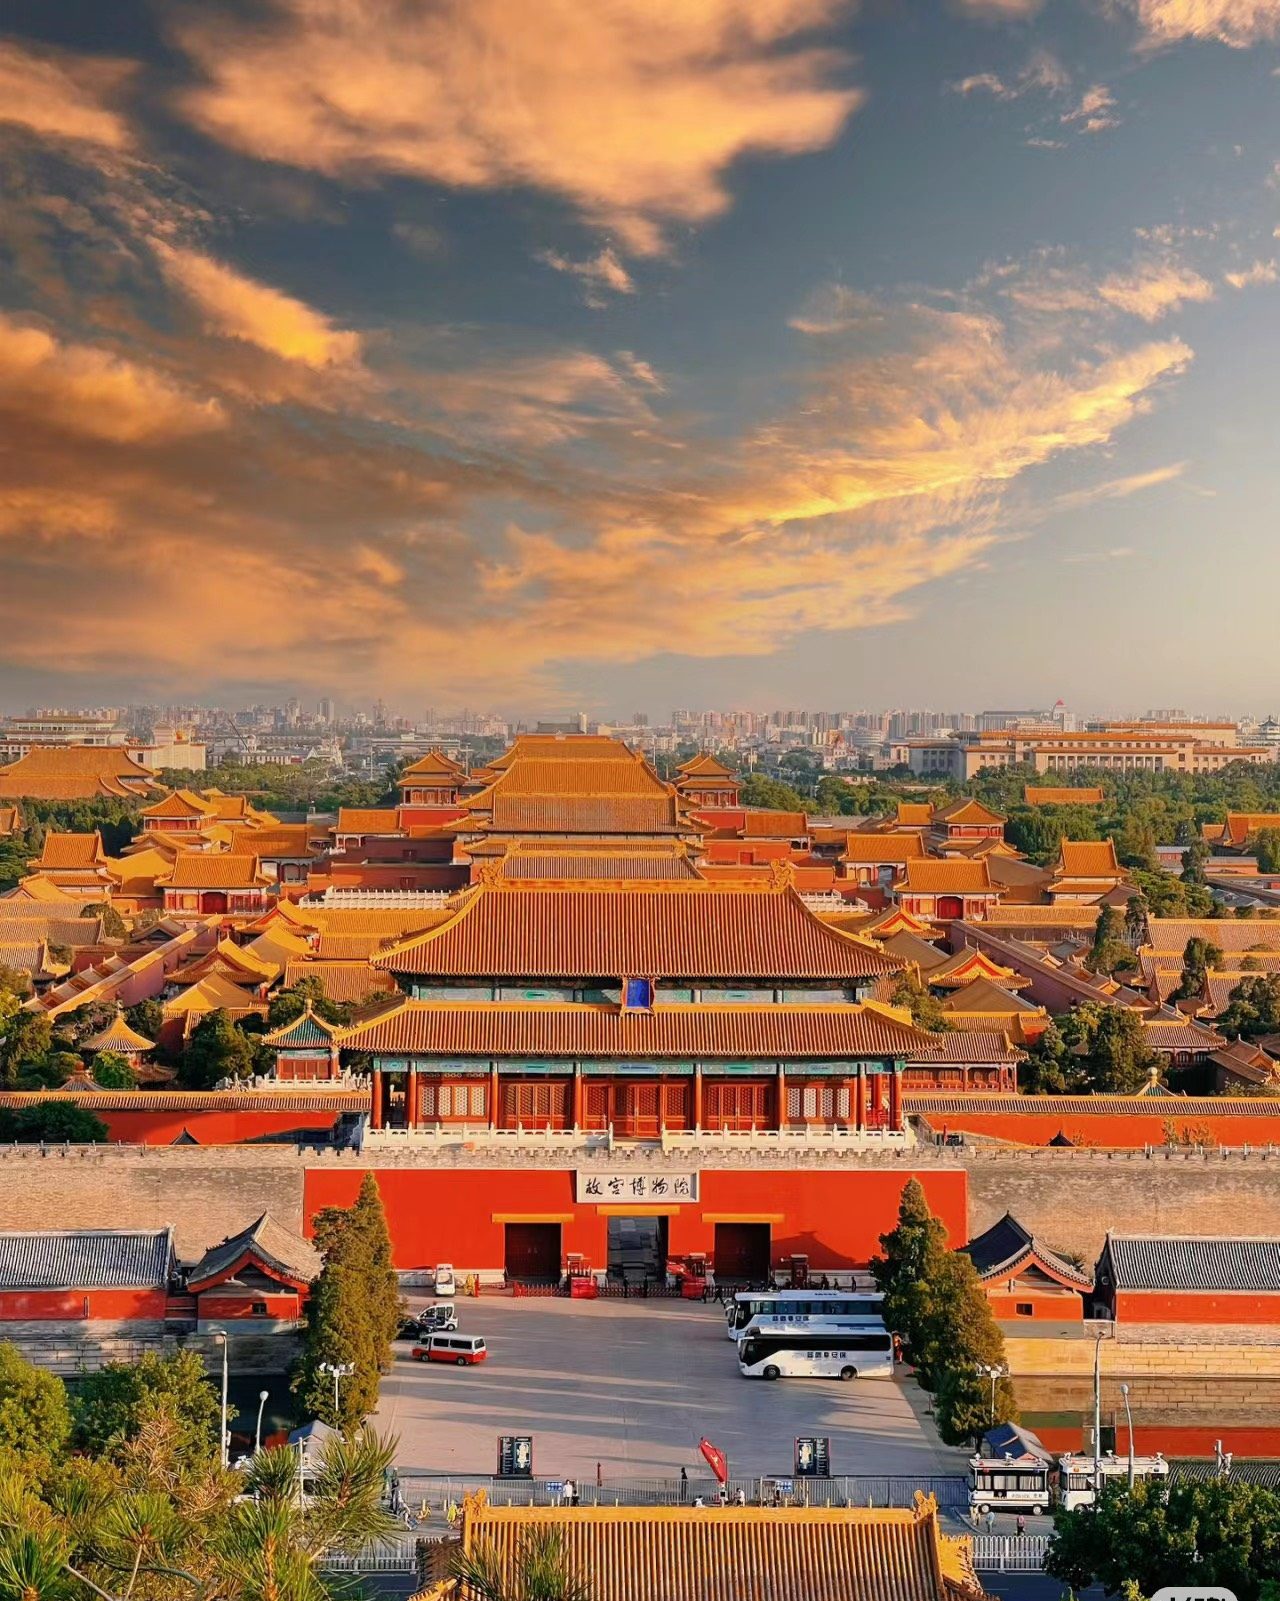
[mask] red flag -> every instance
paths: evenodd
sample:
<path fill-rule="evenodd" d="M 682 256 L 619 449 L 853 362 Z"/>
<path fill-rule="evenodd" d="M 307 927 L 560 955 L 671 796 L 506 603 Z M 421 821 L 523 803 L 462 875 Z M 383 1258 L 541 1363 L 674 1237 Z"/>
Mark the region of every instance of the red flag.
<path fill-rule="evenodd" d="M 728 1463 L 725 1454 L 703 1436 L 699 1443 L 700 1452 L 711 1468 L 717 1479 L 721 1484 L 726 1484 L 729 1476 Z"/>

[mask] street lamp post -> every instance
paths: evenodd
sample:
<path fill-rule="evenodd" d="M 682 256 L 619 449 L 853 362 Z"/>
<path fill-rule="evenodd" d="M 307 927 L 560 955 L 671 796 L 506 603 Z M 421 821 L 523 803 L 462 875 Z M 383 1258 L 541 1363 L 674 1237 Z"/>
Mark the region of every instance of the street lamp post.
<path fill-rule="evenodd" d="M 221 1404 L 220 1435 L 221 1447 L 220 1456 L 222 1468 L 227 1469 L 229 1462 L 228 1404 L 228 1337 L 225 1329 L 214 1333 L 213 1338 L 222 1344 Z"/>
<path fill-rule="evenodd" d="M 264 1389 L 259 1392 L 259 1406 L 257 1416 L 255 1432 L 255 1455 L 259 1453 L 261 1449 L 262 1424 L 265 1405 L 270 1393 Z"/>
<path fill-rule="evenodd" d="M 980 1364 L 976 1371 L 981 1375 L 986 1375 L 990 1381 L 989 1423 L 994 1427 L 994 1419 L 996 1388 L 998 1379 L 1006 1375 L 1008 1371 L 1006 1366 L 991 1364 Z"/>
<path fill-rule="evenodd" d="M 1128 1383 L 1121 1383 L 1120 1390 L 1124 1401 L 1128 1439 L 1128 1472 L 1127 1476 L 1129 1492 L 1133 1492 L 1135 1479 L 1135 1461 L 1132 1416 L 1129 1403 L 1130 1387 Z"/>
<path fill-rule="evenodd" d="M 349 1362 L 341 1363 L 321 1362 L 318 1366 L 318 1371 L 332 1375 L 334 1390 L 334 1410 L 335 1424 L 339 1416 L 340 1395 L 339 1388 L 340 1379 L 351 1375 L 354 1371 L 354 1364 Z"/>

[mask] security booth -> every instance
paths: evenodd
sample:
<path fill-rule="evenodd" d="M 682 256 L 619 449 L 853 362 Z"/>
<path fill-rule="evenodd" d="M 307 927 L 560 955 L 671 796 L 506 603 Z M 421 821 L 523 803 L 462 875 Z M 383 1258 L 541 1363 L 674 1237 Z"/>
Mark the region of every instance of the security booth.
<path fill-rule="evenodd" d="M 790 1287 L 800 1289 L 809 1287 L 809 1257 L 805 1254 L 791 1254 L 789 1261 L 789 1281 Z"/>

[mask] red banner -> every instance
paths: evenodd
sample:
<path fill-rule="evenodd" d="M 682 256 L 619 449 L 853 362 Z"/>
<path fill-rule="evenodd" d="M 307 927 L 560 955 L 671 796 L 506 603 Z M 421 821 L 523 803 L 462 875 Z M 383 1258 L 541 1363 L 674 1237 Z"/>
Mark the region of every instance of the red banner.
<path fill-rule="evenodd" d="M 725 1454 L 710 1442 L 707 1438 L 703 1437 L 699 1443 L 700 1452 L 711 1468 L 717 1479 L 722 1484 L 726 1484 L 729 1476 L 728 1462 Z"/>

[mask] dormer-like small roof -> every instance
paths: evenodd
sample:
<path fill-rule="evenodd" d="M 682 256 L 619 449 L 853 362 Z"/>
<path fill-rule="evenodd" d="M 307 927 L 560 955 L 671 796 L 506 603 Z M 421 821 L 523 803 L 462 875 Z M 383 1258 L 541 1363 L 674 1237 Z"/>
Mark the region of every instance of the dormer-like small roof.
<path fill-rule="evenodd" d="M 84 1042 L 82 1049 L 93 1052 L 110 1051 L 126 1055 L 143 1054 L 155 1048 L 155 1042 L 148 1039 L 129 1025 L 124 1016 L 121 1008 L 117 1006 L 116 1015 L 105 1029 Z"/>
<path fill-rule="evenodd" d="M 708 752 L 701 752 L 676 768 L 679 781 L 694 780 L 700 782 L 707 780 L 727 780 L 736 785 L 740 782 L 740 775 L 729 768 Z"/>
<path fill-rule="evenodd" d="M 422 781 L 444 781 L 461 782 L 467 777 L 463 767 L 437 748 L 433 748 L 417 761 L 403 771 L 397 783 L 404 784 Z"/>
<path fill-rule="evenodd" d="M 250 1263 L 298 1288 L 303 1288 L 317 1278 L 322 1265 L 320 1254 L 306 1239 L 281 1225 L 268 1210 L 243 1230 L 210 1248 L 187 1276 L 187 1291 L 197 1293 L 230 1278 Z"/>
<path fill-rule="evenodd" d="M 934 812 L 934 823 L 948 826 L 957 825 L 995 825 L 1005 823 L 1007 819 L 972 797 L 961 797 Z"/>
<path fill-rule="evenodd" d="M 297 1049 L 311 1047 L 327 1047 L 332 1044 L 337 1030 L 314 1012 L 312 1003 L 308 1001 L 303 1012 L 296 1018 L 263 1036 L 262 1044 L 274 1048 Z"/>
<path fill-rule="evenodd" d="M 45 835 L 41 857 L 30 864 L 38 871 L 92 871 L 106 867 L 106 859 L 100 833 L 96 830 L 90 833 L 50 832 Z"/>

